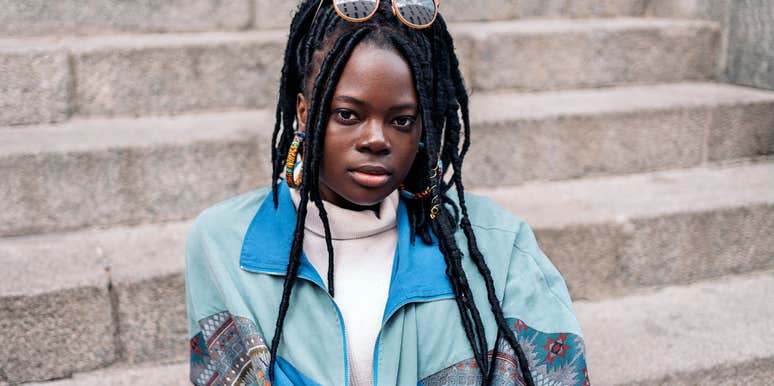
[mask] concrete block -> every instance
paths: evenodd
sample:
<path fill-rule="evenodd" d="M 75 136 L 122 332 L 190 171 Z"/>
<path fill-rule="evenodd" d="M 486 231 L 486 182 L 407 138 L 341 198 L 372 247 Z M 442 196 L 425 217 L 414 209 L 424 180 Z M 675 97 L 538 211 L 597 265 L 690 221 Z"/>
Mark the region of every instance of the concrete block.
<path fill-rule="evenodd" d="M 713 161 L 764 156 L 774 154 L 774 102 L 762 101 L 758 103 L 744 103 L 733 106 L 724 106 L 713 111 L 712 124 L 708 133 L 708 160 Z"/>
<path fill-rule="evenodd" d="M 183 274 L 184 270 L 184 245 L 190 223 L 184 222 L 132 227 L 114 227 L 107 229 L 89 229 L 76 232 L 0 239 L 0 261 L 19 280 L 0 286 L 0 325 L 12 334 L 8 339 L 19 343 L 0 350 L 4 371 L 12 382 L 49 379 L 106 366 L 115 361 L 127 364 L 150 361 L 186 360 L 188 352 Z M 40 372 L 24 363 L 47 360 L 43 365 L 46 371 Z M 43 327 L 60 331 L 55 333 L 44 331 Z M 61 339 L 62 334 L 70 334 L 70 339 Z M 26 345 L 35 349 L 22 350 Z"/>
<path fill-rule="evenodd" d="M 710 384 L 721 386 L 764 385 L 770 382 L 774 376 L 774 357 L 755 359 L 741 363 L 731 363 L 717 366 L 710 369 L 701 369 L 697 371 L 686 371 L 668 375 L 660 379 L 650 379 L 645 381 L 633 382 L 625 382 L 621 385 L 632 386 L 646 386 L 650 385 L 677 386 L 697 386 Z"/>
<path fill-rule="evenodd" d="M 454 22 L 459 21 L 475 21 L 516 19 L 520 17 L 520 6 L 521 0 L 483 0 L 477 1 L 474 6 L 470 1 L 462 0 L 447 0 L 440 3 L 440 11 L 446 21 Z"/>
<path fill-rule="evenodd" d="M 554 228 L 538 228 L 537 235 L 539 244 L 558 268 L 566 282 L 574 300 L 598 298 L 603 294 L 610 295 L 624 293 L 624 278 L 621 274 L 619 260 L 626 238 L 626 230 L 618 222 L 607 222 L 580 224 Z M 578 269 L 583 266 L 594 267 L 594 269 Z"/>
<path fill-rule="evenodd" d="M 76 288 L 35 296 L 1 297 L 0 302 L 0 326 L 3 330 L 4 347 L 0 351 L 2 371 L 10 382 L 14 383 L 57 378 L 67 376 L 76 371 L 90 370 L 110 364 L 116 359 L 115 352 L 112 320 L 109 298 L 106 287 Z"/>
<path fill-rule="evenodd" d="M 54 235 L 31 238 L 5 239 L 0 240 L 0 261 L 4 274 L 14 279 L 0 282 L 0 338 L 4 343 L 0 348 L 0 371 L 9 382 L 16 383 L 65 377 L 75 372 L 89 370 L 105 366 L 116 360 L 113 317 L 108 289 L 108 278 L 98 249 L 83 243 L 62 243 L 60 237 Z"/>
<path fill-rule="evenodd" d="M 774 103 L 771 92 L 746 88 L 737 88 L 737 90 L 744 90 L 744 93 L 739 93 L 735 103 L 726 103 L 713 110 L 711 118 L 711 125 L 707 134 L 707 159 L 711 161 L 717 161 L 740 158 L 748 158 L 768 155 L 774 153 Z M 727 93 L 732 88 L 724 87 L 727 91 L 717 89 L 714 93 Z"/>
<path fill-rule="evenodd" d="M 465 182 L 477 186 L 514 184 L 537 179 L 560 179 L 599 174 L 626 173 L 672 168 L 697 166 L 705 159 L 715 160 L 754 157 L 770 153 L 773 128 L 771 117 L 774 110 L 774 93 L 724 85 L 697 83 L 625 87 L 596 90 L 570 90 L 534 93 L 509 93 L 475 94 L 472 99 L 472 146 L 465 163 Z"/>
<path fill-rule="evenodd" d="M 187 359 L 189 354 L 188 329 L 185 300 L 184 274 L 179 273 L 156 277 L 143 281 L 120 283 L 115 287 L 118 292 L 120 344 L 123 359 L 130 363 L 173 359 L 182 360 Z M 181 258 L 185 255 L 181 252 L 175 256 Z M 175 245 L 184 245 L 183 239 Z"/>
<path fill-rule="evenodd" d="M 250 23 L 250 0 L 184 0 L 144 1 L 132 0 L 128 1 L 114 0 L 0 0 L 0 35 L 15 36 L 24 36 L 54 34 L 88 34 L 123 31 L 142 32 L 201 31 L 225 29 L 229 30 L 247 28 Z"/>
<path fill-rule="evenodd" d="M 771 60 L 774 56 L 774 5 L 768 0 L 739 0 L 731 3 L 729 30 L 728 54 L 726 71 L 727 78 L 733 83 L 774 90 L 774 65 Z"/>
<path fill-rule="evenodd" d="M 672 283 L 683 283 L 740 272 L 748 272 L 753 269 L 774 266 L 774 240 L 771 236 L 771 231 L 774 227 L 774 203 L 731 208 L 721 208 L 711 211 L 692 213 L 679 213 L 651 218 L 631 219 L 632 233 L 622 253 L 627 258 L 621 262 L 620 272 L 629 287 L 664 285 Z M 774 195 L 768 194 L 768 199 L 774 202 Z"/>
<path fill-rule="evenodd" d="M 522 18 L 533 17 L 549 17 L 553 18 L 562 17 L 580 18 L 597 17 L 607 17 L 640 16 L 644 14 L 648 1 L 644 0 L 535 0 L 518 0 L 519 14 Z"/>
<path fill-rule="evenodd" d="M 544 250 L 568 280 L 572 295 L 579 299 L 599 299 L 628 293 L 639 288 L 686 283 L 730 274 L 774 268 L 774 243 L 768 233 L 774 224 L 774 163 L 764 163 L 741 166 L 673 171 L 629 176 L 594 178 L 572 181 L 533 183 L 517 187 L 475 190 L 490 197 L 511 212 L 524 219 L 534 228 Z"/>
<path fill-rule="evenodd" d="M 575 302 L 575 308 L 584 333 L 590 379 L 594 384 L 607 385 L 698 385 L 711 384 L 734 385 L 768 384 L 774 363 L 773 339 L 769 333 L 774 315 L 774 306 L 769 295 L 774 288 L 774 276 L 769 272 L 756 275 L 727 278 L 713 282 L 705 282 L 682 287 L 669 287 L 651 292 L 597 302 Z"/>
<path fill-rule="evenodd" d="M 71 110 L 70 99 L 73 82 L 70 72 L 67 52 L 53 47 L 34 50 L 25 50 L 16 42 L 6 45 L 0 42 L 0 126 L 7 125 L 16 125 L 57 122 L 67 119 Z"/>
<path fill-rule="evenodd" d="M 730 9 L 731 0 L 713 0 L 709 1 L 703 0 L 649 0 L 645 11 L 647 16 L 651 16 L 665 18 L 674 18 L 695 19 L 710 20 L 721 23 L 726 23 Z"/>
<path fill-rule="evenodd" d="M 280 1 L 264 0 L 255 0 L 253 20 L 254 19 L 254 28 L 265 29 L 277 29 L 288 30 L 297 6 L 301 0 L 284 0 Z"/>
<path fill-rule="evenodd" d="M 189 227 L 189 222 L 112 229 L 101 233 L 104 252 L 111 268 L 111 281 L 117 301 L 118 326 L 121 358 L 127 363 L 156 362 L 162 360 L 187 360 L 189 355 L 188 326 L 186 314 L 184 276 L 185 253 L 184 246 Z M 132 251 L 127 250 L 126 245 L 133 245 Z"/>
<path fill-rule="evenodd" d="M 41 383 L 34 383 L 29 386 L 100 386 L 104 385 L 119 386 L 132 386 L 140 384 L 166 386 L 186 386 L 190 385 L 188 374 L 188 369 L 189 365 L 186 363 L 174 363 L 165 365 L 151 364 L 145 364 L 137 366 L 131 366 L 115 367 L 107 369 L 85 373 L 77 374 L 72 378 L 63 380 Z"/>
<path fill-rule="evenodd" d="M 472 135 L 473 144 L 466 166 L 466 178 L 471 184 L 480 186 L 500 184 L 514 184 L 537 179 L 548 180 L 579 177 L 596 174 L 614 174 L 638 172 L 668 168 L 698 166 L 701 162 L 703 128 L 708 125 L 706 112 L 700 110 L 651 113 L 646 111 L 593 116 L 563 116 L 537 121 L 526 120 L 506 126 L 481 127 L 479 133 Z"/>
<path fill-rule="evenodd" d="M 728 81 L 726 72 L 729 36 L 729 29 L 732 0 L 714 0 L 710 1 L 702 0 L 650 0 L 647 5 L 646 16 L 650 16 L 675 19 L 692 19 L 707 20 L 715 22 L 721 27 L 721 48 L 718 54 L 718 65 L 716 71 L 716 77 L 723 81 Z"/>
<path fill-rule="evenodd" d="M 5 183 L 0 186 L 0 235 L 13 235 L 78 228 L 86 226 L 171 220 L 191 217 L 213 202 L 269 183 L 270 129 L 256 129 L 260 125 L 269 126 L 269 115 L 248 112 L 146 119 L 75 121 L 63 125 L 0 130 L 0 177 Z"/>
<path fill-rule="evenodd" d="M 276 104 L 276 95 L 284 45 L 283 33 L 278 31 L 233 34 L 217 33 L 194 35 L 163 35 L 120 37 L 101 37 L 76 42 L 73 46 L 73 58 L 78 85 L 75 97 L 78 114 L 93 116 L 166 114 L 198 110 L 266 107 Z"/>
<path fill-rule="evenodd" d="M 710 79 L 714 76 L 719 43 L 719 30 L 713 23 L 694 21 L 678 21 L 651 19 L 603 19 L 591 21 L 553 20 L 537 20 L 510 22 L 472 23 L 455 26 L 453 30 L 459 38 L 475 40 L 472 68 L 474 90 L 499 90 L 507 88 L 533 90 L 606 86 L 633 83 L 660 83 Z"/>

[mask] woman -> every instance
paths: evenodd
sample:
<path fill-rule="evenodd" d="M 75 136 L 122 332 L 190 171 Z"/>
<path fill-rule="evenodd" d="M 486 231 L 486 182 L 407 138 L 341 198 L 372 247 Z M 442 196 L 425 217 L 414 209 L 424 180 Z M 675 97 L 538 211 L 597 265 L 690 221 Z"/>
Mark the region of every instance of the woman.
<path fill-rule="evenodd" d="M 254 191 L 218 204 L 200 214 L 191 232 L 187 248 L 187 296 L 191 338 L 191 381 L 196 384 L 358 385 L 473 384 L 588 384 L 582 338 L 563 279 L 540 250 L 530 229 L 486 199 L 464 194 L 461 171 L 470 138 L 468 100 L 451 38 L 433 0 L 351 1 L 304 0 L 292 21 L 282 74 L 274 135 L 272 188 Z"/>

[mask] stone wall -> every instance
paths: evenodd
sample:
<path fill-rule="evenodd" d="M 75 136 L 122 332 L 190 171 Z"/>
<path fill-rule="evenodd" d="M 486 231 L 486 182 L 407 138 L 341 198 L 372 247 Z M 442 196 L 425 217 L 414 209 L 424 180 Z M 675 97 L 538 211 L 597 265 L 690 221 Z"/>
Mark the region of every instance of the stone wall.
<path fill-rule="evenodd" d="M 774 89 L 774 0 L 652 0 L 647 4 L 646 15 L 655 17 L 709 19 L 722 25 L 722 47 L 718 62 L 717 75 L 720 80 L 731 83 L 768 89 Z"/>
<path fill-rule="evenodd" d="M 733 83 L 761 88 L 774 89 L 774 0 L 736 0 L 731 4 L 725 78 Z"/>

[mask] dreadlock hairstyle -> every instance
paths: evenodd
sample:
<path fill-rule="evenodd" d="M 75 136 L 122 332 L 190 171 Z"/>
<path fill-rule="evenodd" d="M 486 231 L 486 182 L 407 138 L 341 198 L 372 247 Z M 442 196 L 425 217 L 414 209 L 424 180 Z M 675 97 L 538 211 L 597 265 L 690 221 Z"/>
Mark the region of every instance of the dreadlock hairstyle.
<path fill-rule="evenodd" d="M 294 134 L 297 95 L 302 92 L 308 100 L 302 183 L 299 188 L 300 203 L 297 209 L 297 218 L 276 326 L 270 349 L 269 379 L 274 381 L 274 365 L 292 290 L 298 276 L 308 204 L 310 199 L 318 209 L 324 228 L 329 261 L 328 275 L 329 293 L 334 296 L 333 251 L 329 223 L 317 186 L 331 101 L 337 84 L 349 57 L 360 42 L 367 42 L 381 48 L 397 50 L 407 61 L 413 74 L 423 126 L 422 141 L 425 145 L 417 156 L 404 183 L 409 190 L 418 192 L 435 185 L 431 196 L 421 200 L 406 200 L 413 243 L 417 237 L 431 246 L 436 238 L 447 265 L 446 273 L 450 280 L 462 321 L 462 325 L 473 352 L 485 385 L 492 381 L 498 348 L 497 343 L 490 358 L 481 315 L 475 303 L 462 263 L 463 253 L 456 244 L 454 234 L 459 224 L 466 238 L 469 255 L 485 282 L 490 307 L 498 327 L 496 343 L 503 337 L 516 354 L 525 382 L 530 386 L 534 384 L 523 352 L 506 322 L 496 294 L 491 274 L 478 247 L 468 214 L 462 180 L 462 163 L 470 144 L 469 102 L 451 37 L 440 14 L 430 28 L 419 30 L 406 27 L 392 14 L 389 1 L 382 1 L 374 17 L 363 23 L 352 23 L 341 19 L 327 1 L 318 11 L 319 0 L 304 0 L 299 6 L 291 24 L 281 77 L 274 132 L 272 138 L 272 185 L 274 205 L 278 205 L 278 185 Z M 446 194 L 453 186 L 456 190 L 458 205 Z M 445 168 L 439 173 L 437 167 L 439 156 Z M 450 169 L 451 177 L 443 178 Z"/>

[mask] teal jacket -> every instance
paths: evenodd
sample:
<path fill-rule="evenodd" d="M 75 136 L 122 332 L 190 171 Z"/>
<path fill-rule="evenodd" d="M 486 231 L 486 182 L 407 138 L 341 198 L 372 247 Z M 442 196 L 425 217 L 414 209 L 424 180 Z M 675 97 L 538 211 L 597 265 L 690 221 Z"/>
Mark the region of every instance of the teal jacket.
<path fill-rule="evenodd" d="M 279 186 L 279 206 L 275 211 L 270 189 L 261 189 L 222 202 L 204 211 L 195 221 L 187 243 L 186 283 L 191 355 L 190 370 L 191 381 L 197 385 L 267 384 L 268 344 L 273 337 L 296 216 L 287 185 Z M 478 244 L 492 272 L 495 287 L 506 318 L 527 357 L 533 378 L 538 385 L 586 385 L 588 381 L 582 333 L 573 311 L 566 285 L 558 272 L 539 248 L 530 227 L 487 199 L 468 194 L 466 199 Z M 436 245 L 426 245 L 419 240 L 412 244 L 405 205 L 400 203 L 397 216 L 398 240 L 382 327 L 375 344 L 373 371 L 375 385 L 472 385 L 481 383 L 471 348 L 464 332 L 442 254 Z M 336 302 L 326 291 L 320 275 L 303 255 L 298 280 L 294 287 L 278 353 L 275 385 L 349 385 L 346 329 Z M 472 261 L 466 257 L 463 265 L 483 320 L 490 349 L 494 347 L 497 330 L 487 299 L 483 280 Z M 518 363 L 510 347 L 501 340 L 496 368 L 498 385 L 522 385 Z M 462 231 L 456 235 L 461 251 L 468 251 Z"/>

